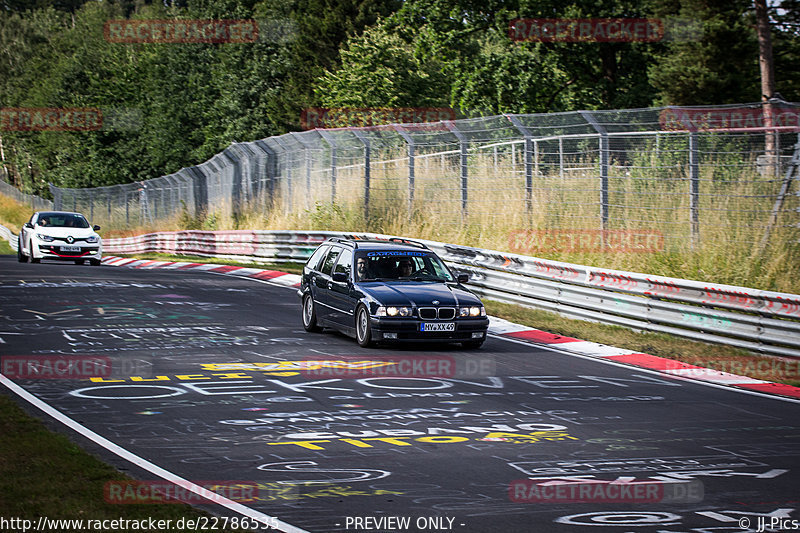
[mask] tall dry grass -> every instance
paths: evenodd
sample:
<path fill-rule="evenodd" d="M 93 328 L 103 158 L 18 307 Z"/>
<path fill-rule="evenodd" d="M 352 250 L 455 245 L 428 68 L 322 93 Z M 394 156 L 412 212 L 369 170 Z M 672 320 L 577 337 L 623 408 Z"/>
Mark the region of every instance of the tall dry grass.
<path fill-rule="evenodd" d="M 582 232 L 602 230 L 600 183 L 596 159 L 577 153 L 566 159 L 563 168 L 553 164 L 541 165 L 533 180 L 528 209 L 522 153 L 470 153 L 466 206 L 463 210 L 459 154 L 416 158 L 413 202 L 410 199 L 406 152 L 380 154 L 385 161 L 370 166 L 369 210 L 365 209 L 365 166 L 342 159 L 334 185 L 329 168 L 313 169 L 308 187 L 304 168 L 295 169 L 290 180 L 284 176 L 272 199 L 260 194 L 236 212 L 230 203 L 210 206 L 205 213 L 193 214 L 185 207 L 155 221 L 130 225 L 131 220 L 143 219 L 129 208 L 95 209 L 95 222 L 104 226 L 106 236 L 124 236 L 159 230 L 200 229 L 273 229 L 369 231 L 519 253 L 579 264 L 800 294 L 800 236 L 797 185 L 790 192 L 766 247 L 759 246 L 782 178 L 757 173 L 755 161 L 704 163 L 700 170 L 697 233 L 693 236 L 690 184 L 686 165 L 644 150 L 628 162 L 611 161 L 609 176 L 608 229 L 635 234 L 654 232 L 663 235 L 663 246 L 658 251 L 541 249 L 533 239 L 520 247 L 519 232 L 533 230 L 540 235 L 569 231 Z"/>

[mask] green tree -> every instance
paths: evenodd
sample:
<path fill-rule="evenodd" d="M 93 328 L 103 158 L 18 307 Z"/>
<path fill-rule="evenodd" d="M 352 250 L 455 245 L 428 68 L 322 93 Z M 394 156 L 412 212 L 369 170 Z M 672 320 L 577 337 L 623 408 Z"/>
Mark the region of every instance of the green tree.
<path fill-rule="evenodd" d="M 341 49 L 341 67 L 333 71 L 328 71 L 319 79 L 315 89 L 319 102 L 324 106 L 379 107 L 446 106 L 448 102 L 449 83 L 441 71 L 441 65 L 435 60 L 421 61 L 414 53 L 413 46 L 397 34 L 390 32 L 383 23 L 368 29 L 361 35 L 352 37 Z"/>
<path fill-rule="evenodd" d="M 654 13 L 660 17 L 674 17 L 686 21 L 696 28 L 696 32 L 689 32 L 686 39 L 666 43 L 649 66 L 649 78 L 658 91 L 658 103 L 666 105 L 686 105 L 717 104 L 760 101 L 758 62 L 758 51 L 752 17 L 747 16 L 752 5 L 750 0 L 672 0 L 654 3 Z"/>

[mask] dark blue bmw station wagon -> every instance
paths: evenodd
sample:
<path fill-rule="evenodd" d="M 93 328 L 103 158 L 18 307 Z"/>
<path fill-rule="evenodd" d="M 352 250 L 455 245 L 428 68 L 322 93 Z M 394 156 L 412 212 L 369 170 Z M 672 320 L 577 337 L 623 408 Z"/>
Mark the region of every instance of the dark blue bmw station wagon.
<path fill-rule="evenodd" d="M 480 347 L 485 340 L 489 322 L 485 309 L 479 298 L 462 285 L 469 279 L 466 274 L 455 276 L 435 253 L 423 244 L 403 239 L 369 240 L 331 238 L 318 247 L 305 265 L 298 294 L 302 300 L 302 318 L 305 331 L 318 331 L 325 327 L 336 329 L 355 338 L 361 346 L 390 341 L 459 342 L 470 348 Z"/>

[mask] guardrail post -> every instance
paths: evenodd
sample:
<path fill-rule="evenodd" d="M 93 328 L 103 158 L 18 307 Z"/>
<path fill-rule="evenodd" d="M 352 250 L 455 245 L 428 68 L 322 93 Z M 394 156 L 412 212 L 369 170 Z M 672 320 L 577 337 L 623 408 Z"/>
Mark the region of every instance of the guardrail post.
<path fill-rule="evenodd" d="M 364 146 L 364 157 L 365 161 L 364 180 L 364 213 L 365 221 L 369 220 L 370 187 L 371 154 L 371 150 L 369 138 L 368 138 L 360 131 L 352 130 L 355 136 L 361 141 Z"/>
<path fill-rule="evenodd" d="M 600 158 L 599 165 L 600 169 L 601 209 L 602 230 L 607 230 L 609 225 L 609 184 L 608 179 L 609 157 L 609 144 L 608 133 L 605 127 L 599 123 L 591 112 L 587 111 L 579 111 L 583 117 L 595 130 L 599 135 L 599 154 Z M 561 136 L 559 140 L 561 143 Z"/>
<path fill-rule="evenodd" d="M 696 131 L 689 132 L 689 167 L 690 189 L 690 209 L 691 231 L 691 243 L 692 247 L 698 244 L 699 236 L 699 202 L 700 198 L 699 193 L 699 165 L 698 136 Z"/>
<path fill-rule="evenodd" d="M 328 132 L 320 129 L 316 129 L 323 139 L 329 144 L 331 151 L 331 205 L 335 204 L 337 172 L 337 145 Z"/>
<path fill-rule="evenodd" d="M 518 118 L 513 115 L 504 115 L 523 136 L 525 144 L 524 161 L 525 183 L 525 197 L 526 209 L 529 219 L 532 215 L 532 202 L 533 160 L 535 159 L 538 168 L 538 144 L 534 141 L 529 129 L 522 125 Z"/>
<path fill-rule="evenodd" d="M 413 211 L 415 188 L 415 142 L 412 136 L 400 125 L 395 125 L 394 129 L 400 134 L 407 144 L 408 162 L 408 216 L 410 222 L 413 215 Z"/>
<path fill-rule="evenodd" d="M 461 200 L 462 222 L 466 221 L 468 214 L 468 140 L 464 135 L 457 127 L 453 121 L 446 122 L 448 129 L 458 138 L 460 149 L 460 168 L 461 190 Z"/>

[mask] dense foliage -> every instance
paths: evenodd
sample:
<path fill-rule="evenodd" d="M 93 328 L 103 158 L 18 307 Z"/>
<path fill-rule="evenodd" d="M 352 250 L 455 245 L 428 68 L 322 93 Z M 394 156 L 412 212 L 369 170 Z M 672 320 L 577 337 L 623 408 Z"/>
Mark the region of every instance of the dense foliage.
<path fill-rule="evenodd" d="M 0 155 L 9 180 L 28 192 L 46 194 L 46 182 L 68 187 L 100 186 L 154 178 L 206 160 L 234 141 L 253 140 L 300 129 L 302 110 L 309 107 L 452 107 L 462 116 L 507 112 L 515 113 L 759 101 L 759 59 L 750 0 L 306 0 L 0 0 L 0 106 L 4 108 L 100 108 L 104 119 L 102 129 L 74 132 L 0 130 Z M 598 18 L 660 18 L 668 22 L 669 38 L 656 42 L 519 42 L 509 38 L 509 22 L 515 19 Z M 103 30 L 107 21 L 123 19 L 251 19 L 259 21 L 261 32 L 256 43 L 118 43 L 108 39 Z M 800 100 L 800 45 L 796 35 L 800 13 L 799 0 L 785 0 L 771 12 L 778 89 L 786 100 Z"/>

